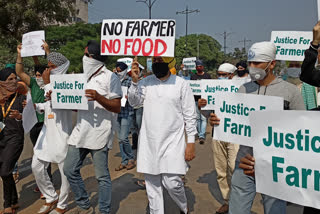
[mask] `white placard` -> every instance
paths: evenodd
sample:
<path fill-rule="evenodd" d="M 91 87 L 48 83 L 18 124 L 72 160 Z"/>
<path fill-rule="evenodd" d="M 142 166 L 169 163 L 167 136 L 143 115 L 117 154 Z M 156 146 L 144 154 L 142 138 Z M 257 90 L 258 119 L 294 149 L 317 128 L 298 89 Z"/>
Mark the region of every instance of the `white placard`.
<path fill-rule="evenodd" d="M 101 31 L 101 55 L 106 55 L 138 56 L 163 56 L 174 57 L 175 41 L 175 30 L 176 24 L 175 20 L 149 20 L 137 19 L 133 20 L 125 19 L 120 20 L 112 19 L 103 20 Z"/>
<path fill-rule="evenodd" d="M 22 44 L 21 55 L 22 57 L 37 56 L 45 55 L 45 51 L 44 50 L 41 46 L 43 44 L 43 40 L 45 40 L 45 32 L 43 31 L 34 31 L 22 35 Z"/>
<path fill-rule="evenodd" d="M 85 95 L 85 91 L 87 82 L 87 77 L 83 74 L 65 74 L 63 75 L 51 75 L 50 78 L 52 88 L 52 92 L 51 96 L 52 100 L 52 109 L 69 109 L 88 110 L 88 100 Z"/>
<path fill-rule="evenodd" d="M 304 56 L 305 50 L 309 48 L 312 40 L 313 36 L 312 32 L 300 31 L 272 31 L 271 38 L 271 42 L 273 42 L 276 46 L 277 50 L 276 55 L 276 60 L 293 61 L 302 61 L 304 60 Z"/>
<path fill-rule="evenodd" d="M 245 83 L 248 82 L 246 79 L 241 79 L 237 80 L 201 80 L 201 98 L 207 100 L 207 105 L 200 110 L 215 110 L 215 97 L 218 96 L 224 96 L 222 92 L 230 92 L 234 93 L 238 91 L 239 87 Z"/>
<path fill-rule="evenodd" d="M 23 126 L 25 134 L 29 133 L 30 131 L 38 121 L 36 114 L 36 113 L 33 102 L 32 101 L 31 95 L 29 92 L 27 95 L 27 104 L 24 108 L 23 110 L 22 117 Z"/>
<path fill-rule="evenodd" d="M 201 85 L 202 81 L 198 80 L 187 80 L 192 91 L 193 95 L 201 95 Z"/>
<path fill-rule="evenodd" d="M 195 61 L 196 61 L 196 57 L 192 57 L 190 58 L 185 58 L 183 59 L 183 63 L 184 67 L 183 70 L 196 70 L 196 66 Z"/>
<path fill-rule="evenodd" d="M 237 144 L 249 146 L 253 146 L 255 142 L 251 140 L 254 127 L 250 125 L 249 116 L 253 111 L 258 111 L 283 110 L 284 102 L 282 97 L 267 96 L 259 95 L 226 92 L 221 96 L 216 96 L 215 101 L 216 101 L 215 106 L 216 106 L 215 111 L 216 115 L 220 118 L 220 125 L 214 127 L 214 139 Z"/>
<path fill-rule="evenodd" d="M 320 198 L 320 171 L 319 167 L 320 159 L 320 139 L 319 126 L 320 116 L 319 112 L 295 111 L 272 111 L 270 112 L 253 112 L 250 116 L 251 125 L 255 127 L 253 134 L 254 140 L 256 143 L 253 149 L 255 160 L 255 171 L 256 191 L 271 196 L 300 205 L 314 207 L 320 210 L 320 202 L 316 199 Z"/>
<path fill-rule="evenodd" d="M 127 100 L 128 87 L 124 86 L 121 86 L 122 90 L 122 94 L 123 94 L 121 101 L 121 107 L 125 107 Z"/>
<path fill-rule="evenodd" d="M 317 0 L 318 16 L 318 20 L 320 20 L 320 0 Z"/>

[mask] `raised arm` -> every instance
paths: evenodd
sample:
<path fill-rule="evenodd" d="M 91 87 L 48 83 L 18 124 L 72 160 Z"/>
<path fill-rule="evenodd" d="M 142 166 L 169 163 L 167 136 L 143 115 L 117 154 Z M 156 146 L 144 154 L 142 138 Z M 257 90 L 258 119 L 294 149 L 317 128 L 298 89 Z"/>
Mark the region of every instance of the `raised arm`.
<path fill-rule="evenodd" d="M 25 82 L 29 87 L 30 85 L 30 76 L 24 72 L 23 59 L 22 60 L 21 54 L 22 44 L 19 44 L 17 48 L 17 52 L 16 67 L 16 72 L 17 74 L 23 82 Z"/>

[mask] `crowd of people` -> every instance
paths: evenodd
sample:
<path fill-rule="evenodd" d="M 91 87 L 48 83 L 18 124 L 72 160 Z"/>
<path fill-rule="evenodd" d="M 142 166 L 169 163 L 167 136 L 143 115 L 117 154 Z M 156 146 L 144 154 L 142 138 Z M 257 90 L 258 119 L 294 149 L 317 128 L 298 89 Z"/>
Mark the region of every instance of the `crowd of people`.
<path fill-rule="evenodd" d="M 80 172 L 85 158 L 90 152 L 98 185 L 98 201 L 100 213 L 107 214 L 111 211 L 112 186 L 108 163 L 108 154 L 116 135 L 121 155 L 121 162 L 115 171 L 135 169 L 144 175 L 144 181 L 138 184 L 146 187 L 150 213 L 164 214 L 164 187 L 183 213 L 189 213 L 188 205 L 184 185 L 184 176 L 188 171 L 188 161 L 195 159 L 195 143 L 204 144 L 206 140 L 207 121 L 212 127 L 220 125 L 219 115 L 201 110 L 208 102 L 200 96 L 194 96 L 187 80 L 213 79 L 205 70 L 204 61 L 196 60 L 196 73 L 185 70 L 182 64 L 177 76 L 175 71 L 176 61 L 174 57 L 153 57 L 152 62 L 153 75 L 143 76 L 138 59 L 134 59 L 131 65 L 118 61 L 113 72 L 104 67 L 107 57 L 100 54 L 100 44 L 95 41 L 89 41 L 84 49 L 83 64 L 83 72 L 87 80 L 85 94 L 88 100 L 88 110 L 77 110 L 77 121 L 74 128 L 72 122 L 72 110 L 52 109 L 50 76 L 67 74 L 71 62 L 59 52 L 51 52 L 46 41 L 42 46 L 46 53 L 47 65 L 41 65 L 37 57 L 33 57 L 35 64 L 34 75 L 30 76 L 24 72 L 23 58 L 21 56 L 22 43 L 17 48 L 17 57 L 15 66 L 9 65 L 0 71 L 0 174 L 3 184 L 4 208 L 1 214 L 14 214 L 19 207 L 17 190 L 13 174 L 24 145 L 24 129 L 22 123 L 22 113 L 26 103 L 26 93 L 29 89 L 38 121 L 30 131 L 30 138 L 33 145 L 32 171 L 37 185 L 36 191 L 40 191 L 45 201 L 37 214 L 94 213 Z M 276 58 L 276 46 L 271 42 L 260 42 L 253 44 L 249 51 L 247 62 L 241 61 L 235 65 L 228 63 L 221 64 L 215 73 L 218 80 L 244 79 L 246 83 L 239 88 L 238 93 L 283 97 L 284 101 L 283 110 L 313 110 L 318 108 L 317 97 L 320 78 L 318 62 L 320 58 L 318 51 L 320 40 L 320 21 L 314 28 L 313 40 L 309 48 L 305 53 L 305 59 L 302 65 L 298 62 L 291 62 L 281 77 L 275 74 Z M 216 210 L 216 214 L 249 214 L 256 194 L 255 177 L 255 160 L 251 147 L 234 144 L 213 139 L 212 146 L 214 161 L 218 184 L 225 202 Z M 277 198 L 261 194 L 265 214 L 286 214 L 287 202 Z M 58 164 L 61 179 L 59 196 L 54 187 L 51 172 L 51 163 Z M 70 212 L 67 207 L 70 190 L 78 207 Z M 306 207 L 303 213 L 320 213 L 317 209 Z M 127 100 L 123 106 L 121 101 L 123 97 Z M 123 94 L 123 88 L 127 88 L 127 94 Z M 128 139 L 132 134 L 132 146 Z M 137 158 L 133 152 L 138 149 Z"/>

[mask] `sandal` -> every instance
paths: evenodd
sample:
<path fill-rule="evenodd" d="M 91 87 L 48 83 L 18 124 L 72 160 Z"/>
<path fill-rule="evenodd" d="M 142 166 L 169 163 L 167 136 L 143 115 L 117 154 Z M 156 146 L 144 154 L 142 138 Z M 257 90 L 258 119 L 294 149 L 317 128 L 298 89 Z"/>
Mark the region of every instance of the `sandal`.
<path fill-rule="evenodd" d="M 120 164 L 116 169 L 115 167 L 115 171 L 120 171 L 124 169 L 126 169 L 126 165 Z"/>
<path fill-rule="evenodd" d="M 127 165 L 126 167 L 128 169 L 126 170 L 130 170 L 136 167 L 135 161 L 134 160 L 130 160 Z"/>
<path fill-rule="evenodd" d="M 11 212 L 5 212 L 5 210 L 1 211 L 0 210 L 0 214 L 15 214 L 15 210 L 13 208 Z"/>
<path fill-rule="evenodd" d="M 61 209 L 57 207 L 58 208 L 56 208 L 49 213 L 50 214 L 63 214 L 67 212 L 69 210 L 67 208 L 63 209 Z"/>
<path fill-rule="evenodd" d="M 58 203 L 58 199 L 50 203 L 45 203 L 40 209 L 37 213 L 40 214 L 47 214 L 54 209 L 54 206 Z"/>
<path fill-rule="evenodd" d="M 144 180 L 138 180 L 134 183 L 136 184 L 140 187 L 144 189 L 146 188 L 146 185 Z"/>

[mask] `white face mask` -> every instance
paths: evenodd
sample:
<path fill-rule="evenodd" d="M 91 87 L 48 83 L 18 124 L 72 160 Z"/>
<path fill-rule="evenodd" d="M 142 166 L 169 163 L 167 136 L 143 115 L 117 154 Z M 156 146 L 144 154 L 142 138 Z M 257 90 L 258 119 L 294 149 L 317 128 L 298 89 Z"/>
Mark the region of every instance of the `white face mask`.
<path fill-rule="evenodd" d="M 292 68 L 288 68 L 287 71 L 287 73 L 289 77 L 297 78 L 299 77 L 301 72 L 301 68 L 297 68 L 293 67 Z"/>
<path fill-rule="evenodd" d="M 119 77 L 121 82 L 124 80 L 127 73 L 127 69 L 125 69 L 125 70 L 121 72 L 117 72 L 118 77 Z"/>
<path fill-rule="evenodd" d="M 45 85 L 42 77 L 38 78 L 36 78 L 36 81 L 38 85 L 41 89 L 43 89 Z"/>
<path fill-rule="evenodd" d="M 265 69 L 258 68 L 254 67 L 249 67 L 249 74 L 251 78 L 252 82 L 253 81 L 263 80 L 266 77 L 267 73 L 267 71 L 266 71 L 271 64 L 273 62 L 269 62 L 269 63 Z"/>
<path fill-rule="evenodd" d="M 103 67 L 104 63 L 99 61 L 92 58 L 86 57 L 88 56 L 83 56 L 83 60 L 82 58 L 83 64 L 83 68 L 84 74 L 86 74 L 88 80 L 102 65 Z"/>

